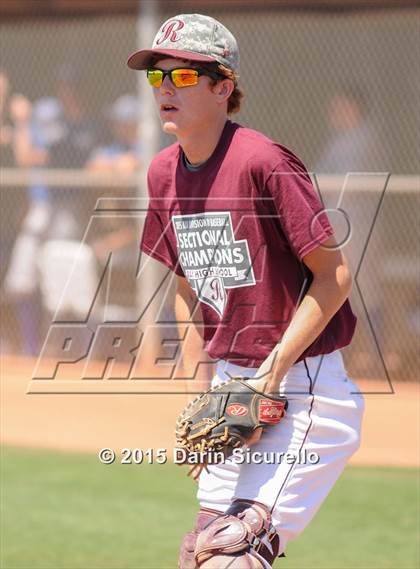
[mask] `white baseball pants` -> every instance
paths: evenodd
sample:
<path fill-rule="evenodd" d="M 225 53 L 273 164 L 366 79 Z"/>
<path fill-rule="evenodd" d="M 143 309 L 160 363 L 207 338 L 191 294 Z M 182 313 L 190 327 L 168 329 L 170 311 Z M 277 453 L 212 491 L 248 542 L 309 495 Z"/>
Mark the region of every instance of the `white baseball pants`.
<path fill-rule="evenodd" d="M 234 499 L 242 498 L 258 501 L 271 508 L 273 521 L 280 538 L 280 554 L 284 552 L 288 541 L 297 537 L 310 522 L 342 472 L 349 458 L 359 448 L 361 423 L 364 406 L 363 396 L 347 376 L 340 350 L 327 355 L 307 358 L 292 367 L 282 381 L 279 393 L 287 395 L 289 406 L 286 416 L 279 424 L 266 429 L 260 441 L 248 449 L 241 458 L 236 457 L 221 464 L 209 465 L 209 472 L 203 471 L 199 480 L 198 498 L 201 506 L 224 512 Z M 257 368 L 246 368 L 221 360 L 217 364 L 215 375 L 212 381 L 213 386 L 229 380 L 231 376 L 254 377 Z"/>

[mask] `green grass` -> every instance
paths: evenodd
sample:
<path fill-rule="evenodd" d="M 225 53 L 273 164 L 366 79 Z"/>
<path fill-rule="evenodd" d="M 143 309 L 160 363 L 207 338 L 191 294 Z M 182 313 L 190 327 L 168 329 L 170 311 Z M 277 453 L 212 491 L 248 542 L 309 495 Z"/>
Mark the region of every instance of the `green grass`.
<path fill-rule="evenodd" d="M 2 508 L 1 549 L 1 569 L 175 569 L 179 539 L 191 527 L 196 511 L 194 484 L 185 476 L 185 470 L 173 465 L 101 465 L 96 457 L 35 450 L 4 448 L 2 452 L 1 504 Z M 289 546 L 286 559 L 280 560 L 274 566 L 279 569 L 297 568 L 302 569 L 415 569 L 419 566 L 416 545 L 418 526 L 417 474 L 414 470 L 354 468 L 348 468 L 305 534 Z"/>

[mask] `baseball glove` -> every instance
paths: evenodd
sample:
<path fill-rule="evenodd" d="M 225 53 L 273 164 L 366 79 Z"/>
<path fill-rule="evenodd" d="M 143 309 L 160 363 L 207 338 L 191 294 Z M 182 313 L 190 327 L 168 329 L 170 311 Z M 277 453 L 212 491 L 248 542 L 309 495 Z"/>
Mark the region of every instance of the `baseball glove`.
<path fill-rule="evenodd" d="M 186 451 L 186 463 L 191 464 L 189 457 L 193 454 L 197 464 L 197 453 L 200 459 L 200 466 L 192 468 L 189 474 L 198 475 L 208 462 L 205 457 L 221 452 L 226 459 L 232 454 L 233 450 L 251 442 L 258 428 L 263 428 L 279 423 L 283 417 L 288 405 L 287 399 L 283 396 L 268 395 L 251 386 L 246 380 L 236 378 L 211 389 L 195 398 L 181 413 L 177 421 L 175 430 L 177 447 Z"/>

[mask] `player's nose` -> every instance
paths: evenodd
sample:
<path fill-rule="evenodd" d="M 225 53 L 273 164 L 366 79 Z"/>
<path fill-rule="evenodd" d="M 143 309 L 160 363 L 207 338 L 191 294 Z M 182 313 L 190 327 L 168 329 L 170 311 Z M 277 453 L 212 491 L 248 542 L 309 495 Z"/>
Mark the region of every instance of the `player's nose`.
<path fill-rule="evenodd" d="M 174 94 L 175 87 L 172 82 L 169 76 L 167 74 L 164 79 L 159 89 L 161 94 Z"/>

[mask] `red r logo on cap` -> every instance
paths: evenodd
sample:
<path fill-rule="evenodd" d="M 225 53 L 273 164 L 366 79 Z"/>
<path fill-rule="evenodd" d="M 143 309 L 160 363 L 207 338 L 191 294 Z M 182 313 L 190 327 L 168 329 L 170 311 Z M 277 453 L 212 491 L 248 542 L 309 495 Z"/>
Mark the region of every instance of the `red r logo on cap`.
<path fill-rule="evenodd" d="M 175 20 L 171 20 L 164 25 L 161 30 L 162 34 L 160 38 L 156 42 L 157 46 L 164 42 L 168 39 L 172 42 L 176 42 L 178 38 L 176 32 L 184 27 L 184 22 L 178 19 L 173 19 Z"/>

